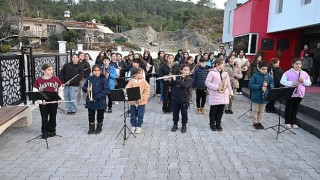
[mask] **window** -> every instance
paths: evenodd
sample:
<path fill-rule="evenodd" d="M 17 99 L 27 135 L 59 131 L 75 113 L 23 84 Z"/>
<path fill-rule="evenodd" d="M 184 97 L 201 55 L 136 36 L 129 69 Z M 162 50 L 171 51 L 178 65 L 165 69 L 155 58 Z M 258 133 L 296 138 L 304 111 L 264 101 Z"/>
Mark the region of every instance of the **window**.
<path fill-rule="evenodd" d="M 261 44 L 261 50 L 273 50 L 274 48 L 274 40 L 272 39 L 267 38 L 263 38 Z"/>
<path fill-rule="evenodd" d="M 23 31 L 30 31 L 30 26 L 23 26 Z"/>
<path fill-rule="evenodd" d="M 287 39 L 278 39 L 277 42 L 277 50 L 285 51 L 289 50 L 289 40 Z"/>
<path fill-rule="evenodd" d="M 51 33 L 56 32 L 56 25 L 47 25 L 47 33 Z"/>
<path fill-rule="evenodd" d="M 282 13 L 283 5 L 283 0 L 277 0 L 277 4 L 276 11 L 277 14 Z"/>
<path fill-rule="evenodd" d="M 231 32 L 232 16 L 232 11 L 229 11 L 228 24 L 228 34 L 232 33 Z"/>
<path fill-rule="evenodd" d="M 303 3 L 304 5 L 307 4 L 311 3 L 311 0 L 302 0 L 305 2 Z"/>
<path fill-rule="evenodd" d="M 254 54 L 256 53 L 257 37 L 259 35 L 255 34 L 247 34 L 245 35 L 239 36 L 234 38 L 234 42 L 233 49 L 234 50 L 237 52 L 241 51 L 239 50 L 245 50 L 243 51 L 247 54 Z"/>

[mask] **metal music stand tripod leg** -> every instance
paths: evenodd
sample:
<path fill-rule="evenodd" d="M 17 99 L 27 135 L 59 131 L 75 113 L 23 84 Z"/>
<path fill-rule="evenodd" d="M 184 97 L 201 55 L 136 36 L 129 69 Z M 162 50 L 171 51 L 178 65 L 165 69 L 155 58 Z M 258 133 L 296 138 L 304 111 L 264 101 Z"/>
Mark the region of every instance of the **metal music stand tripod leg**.
<path fill-rule="evenodd" d="M 246 115 L 247 117 L 252 118 L 252 107 L 251 94 L 252 90 L 250 88 L 250 93 L 249 97 L 250 101 L 250 109 L 248 110 L 240 116 L 237 118 L 240 118 Z M 249 116 L 248 117 L 247 113 L 250 112 Z"/>
<path fill-rule="evenodd" d="M 272 100 L 279 100 L 280 105 L 279 106 L 278 123 L 277 125 L 271 126 L 265 129 L 266 130 L 271 128 L 271 129 L 275 130 L 277 133 L 276 139 L 278 139 L 279 134 L 285 132 L 285 131 L 289 131 L 294 134 L 296 134 L 295 132 L 291 131 L 292 130 L 286 128 L 282 125 L 281 124 L 281 107 L 282 101 L 283 99 L 287 99 L 291 97 L 295 88 L 293 87 L 285 87 L 283 88 L 277 88 L 271 89 L 269 93 L 268 94 L 267 100 L 269 101 Z M 280 128 L 281 127 L 285 129 L 286 130 L 281 131 Z M 277 127 L 278 127 L 277 130 L 274 128 Z"/>
<path fill-rule="evenodd" d="M 27 141 L 27 143 L 28 143 L 36 139 L 44 139 L 40 137 L 43 135 L 39 135 Z M 47 147 L 48 150 L 49 148 L 48 142 L 46 137 L 45 139 Z"/>
<path fill-rule="evenodd" d="M 282 100 L 280 99 L 279 105 L 280 103 L 279 107 L 278 120 L 278 124 L 273 126 L 271 126 L 267 128 L 265 128 L 265 130 L 270 129 L 270 128 L 276 131 L 277 133 L 276 139 L 278 139 L 279 134 L 285 132 L 285 131 L 289 131 L 294 134 L 296 134 L 296 133 L 287 128 L 282 125 L 281 124 L 281 108 Z M 280 132 L 280 127 L 284 128 L 286 130 L 281 131 Z M 277 127 L 277 130 L 274 128 Z"/>
<path fill-rule="evenodd" d="M 120 131 L 116 137 L 117 140 L 118 136 L 123 132 L 121 131 L 124 131 L 123 136 L 124 142 L 123 140 L 123 145 L 125 145 L 125 141 L 128 139 L 131 134 L 136 138 L 136 137 L 129 127 L 127 126 L 126 121 L 127 114 L 126 113 L 125 101 L 122 102 L 124 102 L 123 109 L 124 107 L 123 111 L 124 110 L 123 114 L 124 118 L 124 124 Z M 129 131 L 130 132 L 128 136 L 127 135 L 126 130 L 128 129 Z"/>

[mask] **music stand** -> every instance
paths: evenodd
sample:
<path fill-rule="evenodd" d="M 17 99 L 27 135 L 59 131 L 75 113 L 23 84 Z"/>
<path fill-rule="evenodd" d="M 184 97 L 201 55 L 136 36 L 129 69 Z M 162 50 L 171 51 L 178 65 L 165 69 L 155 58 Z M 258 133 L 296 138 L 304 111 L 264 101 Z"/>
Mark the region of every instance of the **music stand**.
<path fill-rule="evenodd" d="M 250 88 L 249 91 L 250 95 L 249 93 L 250 105 L 250 109 L 248 110 L 244 113 L 237 118 L 240 118 L 244 116 L 247 116 L 247 117 L 252 118 L 252 102 L 251 97 L 252 91 Z M 249 80 L 248 83 L 243 83 L 243 87 L 248 87 Z M 249 115 L 249 116 L 246 114 L 249 112 L 250 112 Z"/>
<path fill-rule="evenodd" d="M 141 98 L 140 95 L 140 88 L 138 87 L 133 87 L 135 88 L 119 89 L 111 90 L 111 97 L 112 101 L 123 101 L 123 108 L 124 120 L 124 124 L 120 131 L 116 137 L 116 140 L 122 132 L 123 131 L 124 131 L 123 136 L 123 141 L 124 139 L 123 145 L 125 145 L 125 141 L 128 139 L 131 134 L 136 138 L 136 137 L 127 125 L 126 122 L 126 117 L 128 116 L 125 111 L 125 102 L 127 101 L 138 100 Z M 127 128 L 129 130 L 129 134 L 127 137 L 127 131 L 126 133 Z"/>
<path fill-rule="evenodd" d="M 28 99 L 33 101 L 33 105 L 36 100 L 44 100 L 49 102 L 50 101 L 54 101 L 61 100 L 61 97 L 57 94 L 59 93 L 53 92 L 47 92 L 42 91 L 38 92 L 26 92 L 26 95 L 30 98 Z M 39 135 L 27 141 L 27 143 L 28 143 L 36 139 L 45 139 L 47 147 L 48 150 L 49 148 L 48 141 L 46 140 L 50 137 L 44 138 L 42 138 L 42 135 Z M 54 136 L 62 137 L 63 136 L 57 135 Z"/>
<path fill-rule="evenodd" d="M 289 131 L 294 134 L 296 134 L 295 132 L 291 131 L 292 130 L 286 128 L 285 126 L 281 125 L 281 120 L 280 122 L 281 116 L 281 108 L 282 100 L 290 98 L 292 96 L 293 92 L 295 89 L 295 87 L 282 87 L 280 88 L 274 88 L 270 90 L 266 99 L 267 100 L 269 101 L 276 100 L 274 101 L 279 100 L 279 109 L 278 120 L 278 124 L 273 126 L 271 126 L 265 129 L 266 130 L 271 128 L 277 132 L 277 136 L 276 139 L 278 139 L 278 135 L 283 132 L 288 131 Z M 280 127 L 284 128 L 286 130 L 281 131 L 280 132 Z M 276 131 L 275 127 L 278 127 Z"/>

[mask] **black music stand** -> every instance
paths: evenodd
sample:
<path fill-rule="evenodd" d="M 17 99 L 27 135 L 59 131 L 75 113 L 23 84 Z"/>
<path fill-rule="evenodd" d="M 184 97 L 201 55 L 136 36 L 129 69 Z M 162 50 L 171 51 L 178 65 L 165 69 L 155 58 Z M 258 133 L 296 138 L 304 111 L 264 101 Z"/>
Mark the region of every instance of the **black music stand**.
<path fill-rule="evenodd" d="M 44 100 L 49 102 L 52 101 L 56 101 L 61 100 L 61 97 L 57 94 L 59 93 L 53 92 L 47 92 L 41 91 L 39 92 L 26 92 L 26 94 L 29 98 L 29 100 L 32 100 L 34 105 L 34 102 L 37 100 Z M 44 138 L 42 138 L 42 135 L 39 135 L 27 141 L 27 143 L 28 143 L 36 139 L 45 139 L 47 147 L 48 150 L 49 148 L 48 141 L 46 140 L 50 137 Z M 63 136 L 57 135 L 54 136 L 62 137 Z"/>
<path fill-rule="evenodd" d="M 281 108 L 282 100 L 284 100 L 289 98 L 292 96 L 293 92 L 295 89 L 295 87 L 282 87 L 280 88 L 274 88 L 270 90 L 266 99 L 267 100 L 269 101 L 274 100 L 279 100 L 279 109 L 278 120 L 278 124 L 273 126 L 271 126 L 265 129 L 266 130 L 271 128 L 277 132 L 277 136 L 276 139 L 278 139 L 278 135 L 283 132 L 288 131 L 289 131 L 294 134 L 296 134 L 296 133 L 287 128 L 282 125 L 281 124 L 281 120 L 280 122 L 281 116 Z M 281 131 L 280 132 L 280 127 L 284 128 L 286 130 Z M 275 127 L 278 127 L 276 131 Z"/>
<path fill-rule="evenodd" d="M 124 131 L 123 136 L 123 141 L 124 139 L 123 145 L 125 145 L 125 142 L 131 134 L 136 138 L 136 137 L 127 125 L 126 122 L 126 117 L 128 117 L 128 113 L 127 115 L 125 111 L 126 111 L 125 102 L 128 101 L 138 100 L 141 99 L 140 94 L 140 88 L 138 87 L 133 87 L 135 88 L 120 89 L 116 89 L 111 91 L 111 97 L 112 101 L 123 101 L 123 108 L 124 120 L 124 124 L 122 128 L 118 134 L 116 138 L 117 139 L 120 134 Z M 128 137 L 126 131 L 128 129 L 130 133 L 129 133 Z"/>
<path fill-rule="evenodd" d="M 148 74 L 150 75 L 150 79 L 153 78 L 154 79 L 153 83 L 154 81 L 153 88 L 154 94 L 148 99 L 150 100 L 155 97 L 156 97 L 157 93 L 156 95 L 156 81 L 157 83 L 156 79 L 158 76 L 158 74 L 156 73 L 150 73 L 152 74 Z"/>

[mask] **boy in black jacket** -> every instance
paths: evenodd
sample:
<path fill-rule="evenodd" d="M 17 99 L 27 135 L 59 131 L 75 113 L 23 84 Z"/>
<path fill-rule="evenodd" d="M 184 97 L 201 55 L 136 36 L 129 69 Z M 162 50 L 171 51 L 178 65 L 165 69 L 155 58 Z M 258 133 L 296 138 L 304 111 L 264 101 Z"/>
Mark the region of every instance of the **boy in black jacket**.
<path fill-rule="evenodd" d="M 181 66 L 181 73 L 185 75 L 181 77 L 176 77 L 174 76 L 172 82 L 171 80 L 171 84 L 173 84 L 172 99 L 173 120 L 174 124 L 171 130 L 173 133 L 177 130 L 179 118 L 179 113 L 181 110 L 182 121 L 182 125 L 181 132 L 184 133 L 186 132 L 186 126 L 188 119 L 188 115 L 189 97 L 189 93 L 188 89 L 192 87 L 192 79 L 190 75 L 190 67 L 186 64 L 185 64 Z"/>

